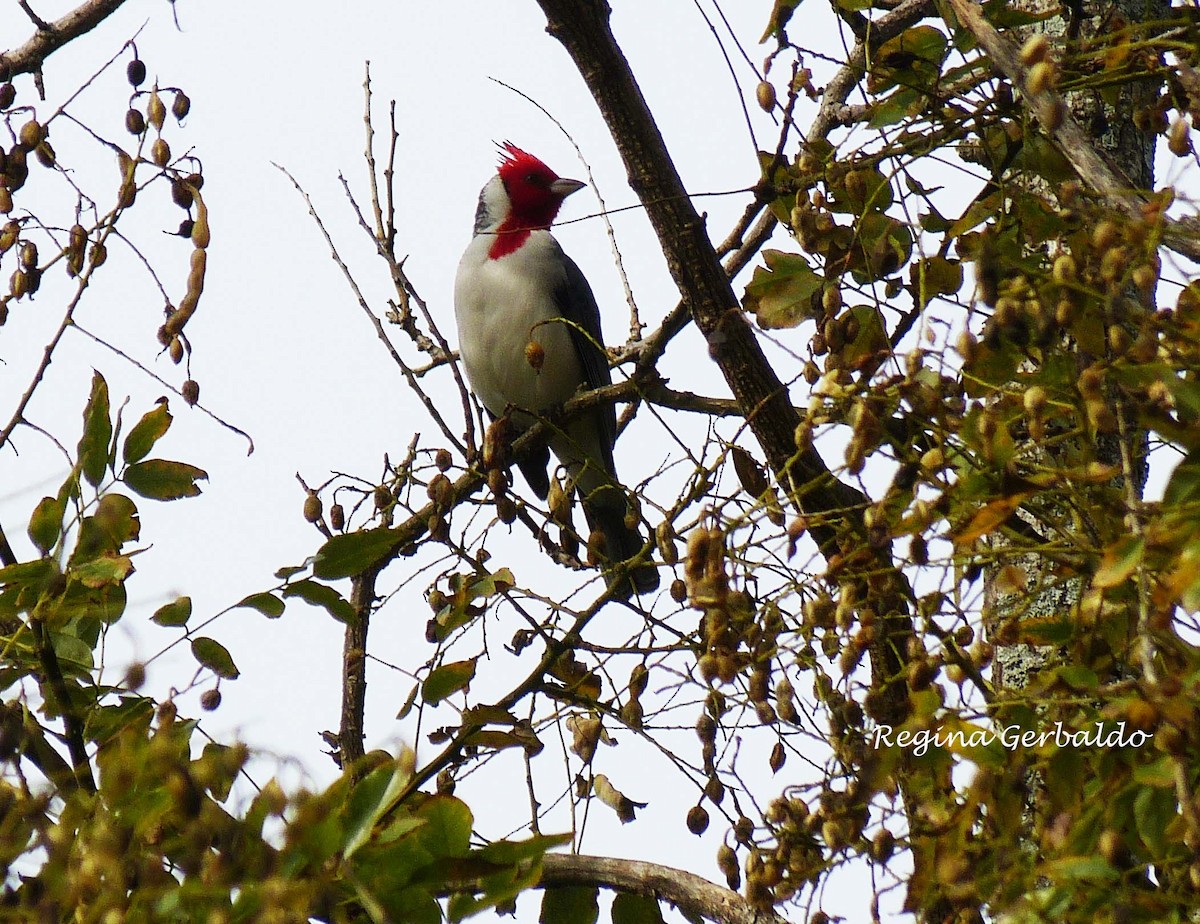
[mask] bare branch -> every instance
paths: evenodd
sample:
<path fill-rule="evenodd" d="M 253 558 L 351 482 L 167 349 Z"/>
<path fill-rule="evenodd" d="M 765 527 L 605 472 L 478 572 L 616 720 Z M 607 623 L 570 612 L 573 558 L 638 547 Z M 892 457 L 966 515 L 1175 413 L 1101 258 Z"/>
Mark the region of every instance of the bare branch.
<path fill-rule="evenodd" d="M 0 55 L 0 75 L 10 79 L 17 74 L 37 72 L 50 55 L 76 38 L 90 31 L 114 13 L 124 4 L 125 0 L 88 0 L 52 23 L 43 24 L 25 43 Z"/>
<path fill-rule="evenodd" d="M 737 893 L 689 872 L 649 862 L 573 854 L 547 854 L 543 859 L 543 872 L 539 886 L 545 888 L 564 886 L 602 886 L 624 892 L 669 902 L 690 917 L 700 917 L 722 924 L 787 924 L 787 920 L 769 910 L 756 909 Z"/>

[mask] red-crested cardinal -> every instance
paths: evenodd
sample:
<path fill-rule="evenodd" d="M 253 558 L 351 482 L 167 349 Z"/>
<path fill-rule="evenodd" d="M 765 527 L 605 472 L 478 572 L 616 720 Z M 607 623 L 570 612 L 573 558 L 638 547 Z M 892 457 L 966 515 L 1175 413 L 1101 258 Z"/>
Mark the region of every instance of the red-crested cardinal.
<path fill-rule="evenodd" d="M 534 416 L 548 413 L 572 397 L 582 385 L 592 389 L 612 383 L 603 343 L 599 309 L 587 279 L 548 231 L 565 198 L 585 186 L 579 181 L 561 178 L 537 158 L 505 142 L 498 172 L 482 189 L 475 218 L 474 235 L 458 266 L 454 296 L 461 359 L 472 389 L 490 415 L 497 418 L 507 413 L 518 432 L 532 426 Z M 614 469 L 615 409 L 609 405 L 573 417 L 549 438 L 549 446 L 575 482 L 591 529 L 604 531 L 608 560 L 619 563 L 636 555 L 644 545 L 640 532 L 626 525 L 627 501 Z M 519 462 L 524 477 L 539 498 L 548 497 L 548 449 L 544 447 Z M 659 584 L 658 570 L 649 565 L 634 569 L 627 591 L 647 592 Z M 527 353 L 531 341 L 541 347 Z"/>

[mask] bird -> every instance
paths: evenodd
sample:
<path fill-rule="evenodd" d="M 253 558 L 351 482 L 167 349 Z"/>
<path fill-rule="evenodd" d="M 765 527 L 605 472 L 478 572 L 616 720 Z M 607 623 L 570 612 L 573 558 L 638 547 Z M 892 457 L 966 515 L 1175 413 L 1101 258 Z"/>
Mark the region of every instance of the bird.
<path fill-rule="evenodd" d="M 538 158 L 505 141 L 497 171 L 480 192 L 472 237 L 458 265 L 453 295 L 461 359 L 471 389 L 492 418 L 508 417 L 512 429 L 519 434 L 572 397 L 582 387 L 590 389 L 612 384 L 603 339 L 599 306 L 583 272 L 548 231 L 565 199 L 585 186 L 579 181 L 560 177 Z M 549 450 L 553 452 L 578 490 L 590 528 L 603 531 L 608 566 L 635 557 L 645 545 L 639 530 L 627 524 L 628 501 L 616 472 L 613 455 L 616 427 L 615 408 L 609 403 L 574 416 L 555 429 L 544 444 L 517 462 L 533 493 L 543 500 L 549 495 Z M 619 591 L 625 596 L 652 591 L 660 582 L 656 567 L 648 564 L 635 567 Z"/>

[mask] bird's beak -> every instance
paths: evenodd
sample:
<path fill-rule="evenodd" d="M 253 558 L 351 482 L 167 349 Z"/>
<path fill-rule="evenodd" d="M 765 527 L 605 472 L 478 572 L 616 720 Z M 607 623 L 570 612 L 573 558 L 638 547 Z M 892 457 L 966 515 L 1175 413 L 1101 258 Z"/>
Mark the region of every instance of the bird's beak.
<path fill-rule="evenodd" d="M 549 187 L 550 191 L 561 199 L 563 199 L 583 188 L 587 184 L 573 179 L 560 178 L 553 181 Z"/>

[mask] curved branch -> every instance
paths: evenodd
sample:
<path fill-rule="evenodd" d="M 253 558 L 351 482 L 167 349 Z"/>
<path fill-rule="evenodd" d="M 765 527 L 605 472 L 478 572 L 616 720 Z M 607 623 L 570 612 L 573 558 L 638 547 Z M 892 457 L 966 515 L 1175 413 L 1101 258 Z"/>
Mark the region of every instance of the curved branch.
<path fill-rule="evenodd" d="M 722 924 L 787 924 L 787 920 L 772 911 L 756 909 L 737 893 L 689 872 L 649 862 L 572 854 L 547 854 L 543 859 L 543 870 L 539 888 L 551 888 L 561 886 L 599 886 L 669 902 L 689 917 L 700 917 Z"/>
<path fill-rule="evenodd" d="M 54 22 L 44 24 L 23 44 L 0 55 L 0 76 L 9 79 L 18 74 L 38 72 L 46 58 L 63 46 L 93 29 L 114 13 L 124 4 L 125 0 L 88 0 Z"/>

